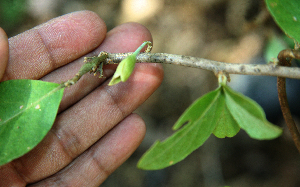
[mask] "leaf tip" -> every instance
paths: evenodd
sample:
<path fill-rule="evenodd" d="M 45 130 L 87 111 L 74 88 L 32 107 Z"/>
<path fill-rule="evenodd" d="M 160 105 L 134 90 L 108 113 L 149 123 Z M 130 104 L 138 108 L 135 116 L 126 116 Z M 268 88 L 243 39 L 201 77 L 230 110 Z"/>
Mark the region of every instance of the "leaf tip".
<path fill-rule="evenodd" d="M 173 127 L 172 126 L 172 130 L 176 131 L 177 130 L 182 127 L 188 125 L 191 121 L 192 120 L 188 120 L 184 122 L 179 122 L 175 123 Z"/>

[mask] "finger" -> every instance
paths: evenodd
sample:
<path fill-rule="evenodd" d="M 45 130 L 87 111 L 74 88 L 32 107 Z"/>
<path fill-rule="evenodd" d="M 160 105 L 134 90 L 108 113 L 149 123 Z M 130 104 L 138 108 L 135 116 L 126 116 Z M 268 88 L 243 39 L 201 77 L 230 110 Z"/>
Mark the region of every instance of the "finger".
<path fill-rule="evenodd" d="M 96 49 L 90 53 L 84 56 L 94 56 L 98 55 L 100 51 L 104 51 L 108 52 L 113 53 L 131 52 L 136 50 L 145 40 L 152 41 L 151 33 L 143 26 L 139 24 L 135 23 L 128 23 L 119 26 L 108 32 L 106 37 L 102 44 Z M 59 112 L 67 108 L 82 98 L 93 90 L 108 78 L 112 75 L 115 69 L 116 65 L 108 65 L 104 67 L 104 78 L 98 78 L 99 75 L 95 76 L 91 74 L 87 74 L 82 77 L 77 83 L 69 88 L 65 89 L 63 98 L 60 107 Z M 43 81 L 46 81 L 60 83 L 67 80 L 72 78 L 78 71 L 83 64 L 83 57 L 62 67 L 42 78 Z"/>
<path fill-rule="evenodd" d="M 9 53 L 8 40 L 7 36 L 4 30 L 0 27 L 0 81 L 2 78 L 7 65 Z"/>
<path fill-rule="evenodd" d="M 142 119 L 136 114 L 132 114 L 126 118 L 84 153 L 77 158 L 68 166 L 58 173 L 32 186 L 75 186 L 98 186 L 118 167 L 129 157 L 140 144 L 144 137 L 146 128 L 144 123 Z"/>
<path fill-rule="evenodd" d="M 23 177 L 26 182 L 33 182 L 53 174 L 69 164 L 72 160 L 83 152 L 105 134 L 125 117 L 133 111 L 151 95 L 157 88 L 160 85 L 163 75 L 161 67 L 153 64 L 140 64 L 135 69 L 133 75 L 127 82 L 119 84 L 115 86 L 107 86 L 107 83 L 102 85 L 58 116 L 52 129 L 47 135 L 45 139 L 35 148 L 30 152 L 19 159 L 13 161 L 14 168 L 18 171 L 19 175 Z"/>
<path fill-rule="evenodd" d="M 162 70 L 152 65 L 143 64 L 137 66 L 133 76 L 127 82 L 113 86 L 104 85 L 95 90 L 87 96 L 58 116 L 52 129 L 41 143 L 30 152 L 19 159 L 13 161 L 14 168 L 18 171 L 19 175 L 24 177 L 25 182 L 34 182 L 55 173 L 70 163 L 75 158 L 83 152 L 105 134 L 125 117 L 133 111 L 151 95 L 157 88 L 161 82 L 162 78 Z"/>
<path fill-rule="evenodd" d="M 54 19 L 46 23 L 9 39 L 10 54 L 9 55 L 9 62 L 3 78 L 3 80 L 16 79 L 38 79 L 57 68 L 62 66 L 78 58 L 99 46 L 105 37 L 106 31 L 105 24 L 95 13 L 88 11 L 82 11 L 65 15 Z"/>

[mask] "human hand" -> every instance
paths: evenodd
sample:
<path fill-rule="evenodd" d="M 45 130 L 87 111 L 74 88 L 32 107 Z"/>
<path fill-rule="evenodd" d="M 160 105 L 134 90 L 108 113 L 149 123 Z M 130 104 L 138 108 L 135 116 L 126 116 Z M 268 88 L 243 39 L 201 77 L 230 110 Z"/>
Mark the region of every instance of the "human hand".
<path fill-rule="evenodd" d="M 0 167 L 0 186 L 98 186 L 118 167 L 131 155 L 141 142 L 145 134 L 145 125 L 142 119 L 132 112 L 141 104 L 155 91 L 162 81 L 163 71 L 160 65 L 154 64 L 137 64 L 133 74 L 127 82 L 118 84 L 114 86 L 107 86 L 109 77 L 113 75 L 116 65 L 108 65 L 104 67 L 104 78 L 100 79 L 91 75 L 85 75 L 74 85 L 65 90 L 56 120 L 52 128 L 40 144 L 27 154 L 5 165 Z M 9 39 L 9 55 L 7 39 L 4 32 L 0 28 L 0 81 L 15 79 L 39 79 L 47 81 L 60 83 L 73 77 L 83 63 L 83 56 L 96 56 L 100 51 L 115 52 L 132 52 L 144 41 L 152 39 L 149 31 L 139 24 L 132 23 L 124 24 L 115 28 L 106 34 L 106 28 L 104 22 L 94 13 L 87 11 L 82 11 L 62 16 Z"/>

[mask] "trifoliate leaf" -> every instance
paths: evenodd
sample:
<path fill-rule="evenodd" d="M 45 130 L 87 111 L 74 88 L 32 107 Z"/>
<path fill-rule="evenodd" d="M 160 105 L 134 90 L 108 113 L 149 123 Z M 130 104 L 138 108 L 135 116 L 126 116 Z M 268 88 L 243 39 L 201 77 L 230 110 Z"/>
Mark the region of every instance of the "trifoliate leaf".
<path fill-rule="evenodd" d="M 250 137 L 261 140 L 272 139 L 276 138 L 281 135 L 282 131 L 280 128 L 267 121 L 263 110 L 256 102 L 245 96 L 234 91 L 221 81 L 220 87 L 198 99 L 185 111 L 173 127 L 174 130 L 177 130 L 173 135 L 162 142 L 158 141 L 144 154 L 138 163 L 139 168 L 147 170 L 153 170 L 162 169 L 177 163 L 185 158 L 204 143 L 207 140 L 211 133 L 220 138 L 231 137 L 235 136 L 241 128 L 245 130 Z"/>

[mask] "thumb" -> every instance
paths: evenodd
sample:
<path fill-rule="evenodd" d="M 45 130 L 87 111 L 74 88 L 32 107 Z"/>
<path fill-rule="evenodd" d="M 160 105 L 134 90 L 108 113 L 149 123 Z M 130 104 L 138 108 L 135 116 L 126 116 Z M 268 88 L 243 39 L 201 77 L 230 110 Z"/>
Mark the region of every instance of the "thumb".
<path fill-rule="evenodd" d="M 8 39 L 6 34 L 4 30 L 0 27 L 0 80 L 1 80 L 3 76 L 8 62 L 9 54 L 9 50 Z"/>

